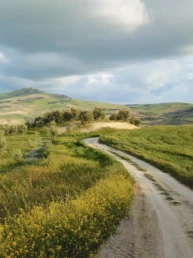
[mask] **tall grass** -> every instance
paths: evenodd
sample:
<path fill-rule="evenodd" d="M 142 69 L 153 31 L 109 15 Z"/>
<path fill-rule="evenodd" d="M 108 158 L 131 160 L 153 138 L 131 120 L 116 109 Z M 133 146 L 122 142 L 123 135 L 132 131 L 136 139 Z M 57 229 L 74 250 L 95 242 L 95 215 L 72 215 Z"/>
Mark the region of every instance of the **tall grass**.
<path fill-rule="evenodd" d="M 10 171 L 15 167 L 22 166 L 20 165 L 24 164 L 24 160 L 15 160 L 13 157 L 13 153 L 17 150 L 19 149 L 24 154 L 28 151 L 33 148 L 38 147 L 38 146 L 40 139 L 39 133 L 33 132 L 29 132 L 30 133 L 28 133 L 24 135 L 17 134 L 19 135 L 11 135 L 5 136 L 6 140 L 6 147 L 0 155 L 0 173 L 4 173 L 5 172 Z"/>
<path fill-rule="evenodd" d="M 45 209 L 42 207 L 34 207 L 30 213 L 23 213 L 7 220 L 5 224 L 2 236 L 3 239 L 2 248 L 0 252 L 1 257 L 16 257 L 20 258 L 25 257 L 71 257 L 75 258 L 82 257 L 91 257 L 107 237 L 114 232 L 117 224 L 122 217 L 126 215 L 133 195 L 133 188 L 131 184 L 125 177 L 118 175 L 114 175 L 107 179 L 100 180 L 96 185 L 85 192 L 76 199 L 65 203 L 59 202 L 52 203 Z"/>
<path fill-rule="evenodd" d="M 107 237 L 111 235 L 120 219 L 127 214 L 133 194 L 133 187 L 131 179 L 123 166 L 108 155 L 92 149 L 86 146 L 79 140 L 79 136 L 69 134 L 65 136 L 59 136 L 55 145 L 47 145 L 48 157 L 41 160 L 35 164 L 17 167 L 8 173 L 4 173 L 0 175 L 0 220 L 4 224 L 0 242 L 0 257 L 78 257 L 90 257 L 104 241 Z"/>
<path fill-rule="evenodd" d="M 115 130 L 107 131 L 103 130 L 101 133 L 100 141 L 107 144 L 127 152 L 143 159 L 153 164 L 164 171 L 169 173 L 177 179 L 188 186 L 193 187 L 193 126 L 160 126 L 144 128 L 140 130 L 133 131 L 119 130 Z"/>

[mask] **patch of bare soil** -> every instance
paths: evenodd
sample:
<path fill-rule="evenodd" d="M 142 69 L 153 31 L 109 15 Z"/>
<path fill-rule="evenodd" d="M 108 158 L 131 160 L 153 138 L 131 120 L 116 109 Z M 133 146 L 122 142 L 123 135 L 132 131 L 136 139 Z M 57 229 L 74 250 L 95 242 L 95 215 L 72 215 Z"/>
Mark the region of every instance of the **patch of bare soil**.
<path fill-rule="evenodd" d="M 89 132 L 99 130 L 101 128 L 106 128 L 104 127 L 119 129 L 126 129 L 130 130 L 139 129 L 139 127 L 136 127 L 136 126 L 126 122 L 95 122 L 97 123 L 93 123 L 89 125 L 85 128 L 84 128 L 80 131 L 85 132 Z"/>

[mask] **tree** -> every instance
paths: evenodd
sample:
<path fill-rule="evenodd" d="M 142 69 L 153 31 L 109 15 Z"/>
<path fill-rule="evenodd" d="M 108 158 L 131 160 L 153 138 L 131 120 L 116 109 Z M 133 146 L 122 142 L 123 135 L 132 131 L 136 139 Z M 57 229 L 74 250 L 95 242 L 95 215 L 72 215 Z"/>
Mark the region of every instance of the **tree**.
<path fill-rule="evenodd" d="M 135 124 L 135 117 L 132 116 L 129 120 L 129 121 L 131 124 Z"/>
<path fill-rule="evenodd" d="M 23 124 L 21 124 L 17 126 L 17 129 L 18 133 L 19 133 L 24 135 L 27 130 L 27 126 Z"/>
<path fill-rule="evenodd" d="M 118 120 L 118 113 L 116 112 L 114 112 L 110 115 L 109 120 Z"/>
<path fill-rule="evenodd" d="M 93 113 L 89 111 L 81 111 L 80 115 L 80 119 L 82 124 L 87 124 L 85 123 L 89 122 L 93 120 Z"/>
<path fill-rule="evenodd" d="M 128 120 L 130 116 L 130 114 L 129 110 L 122 109 L 124 110 L 119 110 L 118 119 L 119 120 L 129 121 Z"/>
<path fill-rule="evenodd" d="M 139 118 L 131 117 L 129 120 L 130 123 L 135 125 L 138 126 L 140 126 L 138 125 L 142 122 L 141 121 Z"/>
<path fill-rule="evenodd" d="M 53 115 L 55 119 L 54 119 L 56 123 L 61 123 L 62 121 L 62 111 L 58 110 L 57 110 L 53 112 Z"/>
<path fill-rule="evenodd" d="M 118 113 L 117 112 L 113 112 L 109 117 L 109 120 L 117 120 L 118 116 Z"/>
<path fill-rule="evenodd" d="M 141 121 L 139 118 L 136 118 L 135 121 L 135 125 L 138 126 L 140 125 Z"/>
<path fill-rule="evenodd" d="M 73 121 L 74 120 L 78 120 L 80 115 L 80 111 L 78 109 L 72 108 L 70 109 L 72 116 Z"/>
<path fill-rule="evenodd" d="M 63 121 L 70 121 L 73 117 L 72 113 L 69 111 L 65 111 L 63 114 Z"/>
<path fill-rule="evenodd" d="M 16 134 L 17 133 L 17 129 L 18 129 L 17 125 L 10 125 L 9 128 L 9 134 Z"/>
<path fill-rule="evenodd" d="M 103 119 L 105 118 L 105 113 L 102 108 L 98 107 L 95 107 L 94 111 L 93 112 L 93 116 L 94 120 Z"/>

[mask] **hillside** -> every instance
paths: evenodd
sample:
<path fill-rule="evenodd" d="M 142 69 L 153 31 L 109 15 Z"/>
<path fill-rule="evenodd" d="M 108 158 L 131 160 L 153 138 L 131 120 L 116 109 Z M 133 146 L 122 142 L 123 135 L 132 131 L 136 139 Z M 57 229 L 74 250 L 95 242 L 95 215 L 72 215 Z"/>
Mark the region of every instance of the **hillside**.
<path fill-rule="evenodd" d="M 159 104 L 131 105 L 126 105 L 126 106 L 131 108 L 131 112 L 136 115 L 140 117 L 143 122 L 143 124 L 152 125 L 164 125 L 162 124 L 175 125 L 193 123 L 193 104 L 185 103 L 159 103 Z"/>
<path fill-rule="evenodd" d="M 106 113 L 110 113 L 123 107 L 124 106 L 113 104 L 102 103 L 91 101 L 87 101 L 75 99 L 70 98 L 65 95 L 55 94 L 50 94 L 39 90 L 34 88 L 26 88 L 7 93 L 0 94 L 0 123 L 20 123 L 49 111 L 59 109 L 66 109 L 73 106 L 79 109 L 89 110 L 94 108 L 98 106 L 103 107 L 106 111 Z"/>
<path fill-rule="evenodd" d="M 174 125 L 190 123 L 193 123 L 193 104 L 183 103 L 167 103 L 153 104 L 137 105 L 139 104 L 131 105 L 126 105 L 124 106 L 115 104 L 103 103 L 98 102 L 74 99 L 69 97 L 65 95 L 57 94 L 50 94 L 35 88 L 26 88 L 6 93 L 0 94 L 0 123 L 21 123 L 29 119 L 32 119 L 47 112 L 59 109 L 63 110 L 73 107 L 84 110 L 92 110 L 96 107 L 101 107 L 105 109 L 106 114 L 110 114 L 115 111 L 119 109 L 128 108 L 130 111 L 132 116 L 140 117 L 144 125 L 174 124 Z"/>

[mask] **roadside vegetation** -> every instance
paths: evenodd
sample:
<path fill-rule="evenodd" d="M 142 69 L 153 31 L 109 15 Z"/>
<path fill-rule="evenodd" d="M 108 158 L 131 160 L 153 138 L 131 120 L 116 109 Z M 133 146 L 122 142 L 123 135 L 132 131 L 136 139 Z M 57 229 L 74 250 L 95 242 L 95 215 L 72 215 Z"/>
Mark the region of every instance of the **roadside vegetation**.
<path fill-rule="evenodd" d="M 193 189 L 193 126 L 189 125 L 185 125 L 183 126 L 161 126 L 149 127 L 138 130 L 131 131 L 125 130 L 103 129 L 100 134 L 100 141 L 106 144 L 119 149 L 127 152 L 147 161 L 152 164 L 166 172 L 170 174 L 177 179 Z"/>
<path fill-rule="evenodd" d="M 15 257 L 21 258 L 28 257 L 71 257 L 75 258 L 82 257 L 92 257 L 98 248 L 115 230 L 120 219 L 127 215 L 133 195 L 133 182 L 124 167 L 109 156 L 86 146 L 80 139 L 90 135 L 78 134 L 72 134 L 58 135 L 54 124 L 53 123 L 47 128 L 32 129 L 21 134 L 7 135 L 2 131 L 1 137 L 6 144 L 2 147 L 0 171 L 0 258 Z M 29 163 L 25 154 L 40 146 L 39 159 Z"/>

